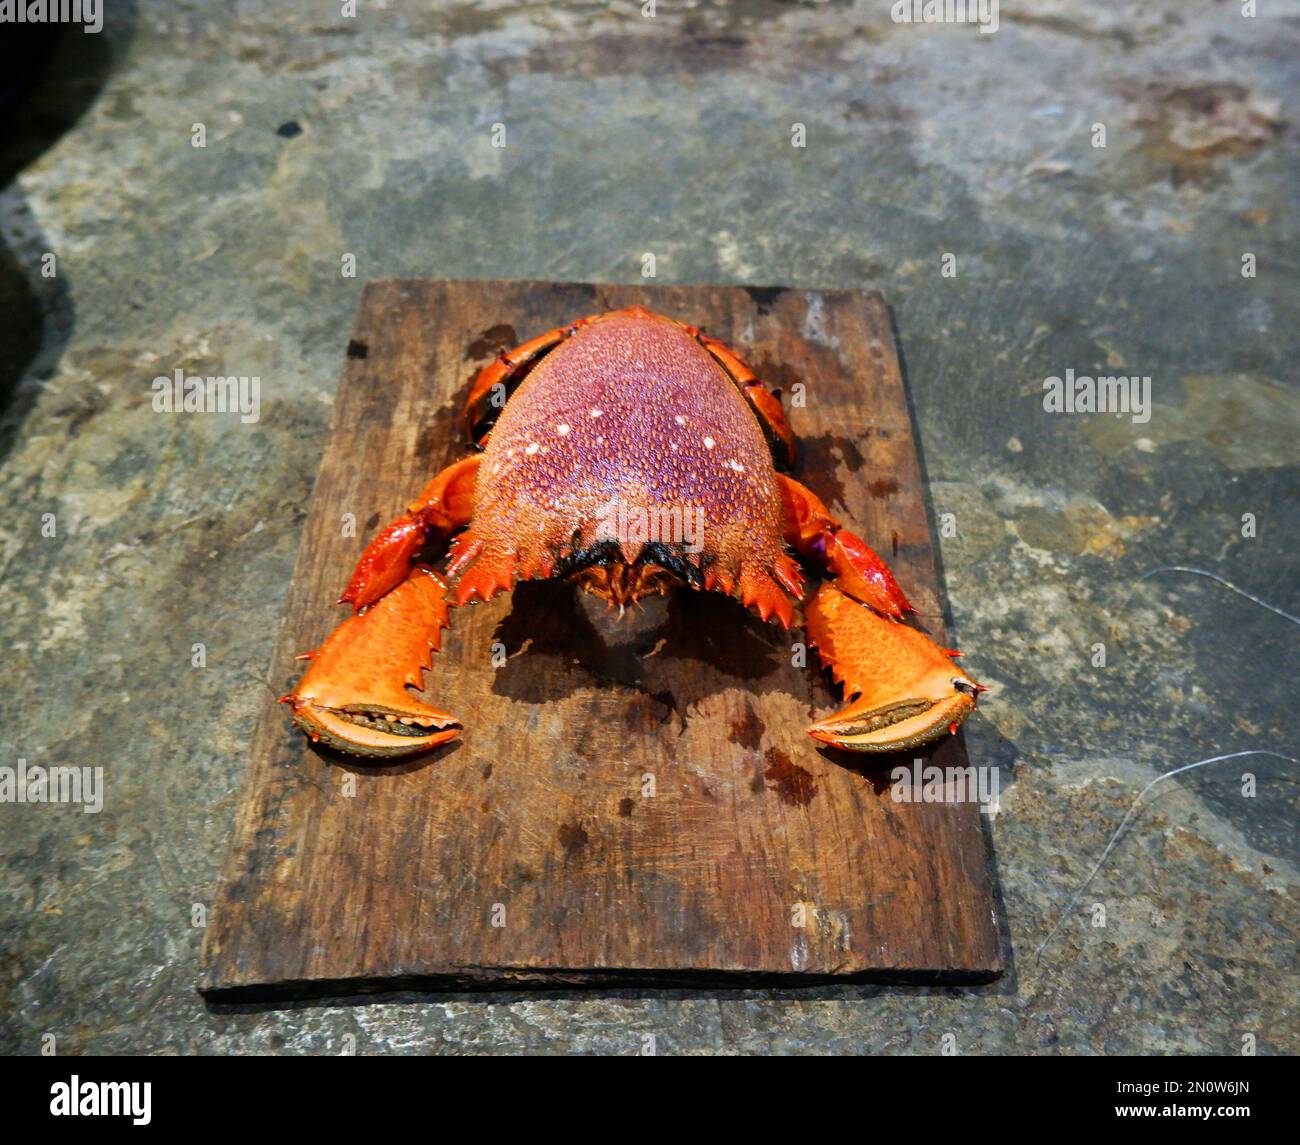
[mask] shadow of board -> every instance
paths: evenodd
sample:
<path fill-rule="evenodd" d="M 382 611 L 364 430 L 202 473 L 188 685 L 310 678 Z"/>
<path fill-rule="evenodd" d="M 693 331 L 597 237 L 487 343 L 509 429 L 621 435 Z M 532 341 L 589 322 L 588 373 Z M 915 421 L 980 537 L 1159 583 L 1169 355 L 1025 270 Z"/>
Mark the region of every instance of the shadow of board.
<path fill-rule="evenodd" d="M 8 455 L 44 381 L 51 377 L 73 331 L 75 317 L 64 263 L 60 262 L 54 277 L 42 277 L 42 256 L 51 250 L 17 183 L 20 176 L 84 116 L 104 87 L 115 58 L 119 58 L 133 35 L 136 14 L 134 2 L 103 7 L 103 31 L 88 34 L 81 25 L 0 23 L 0 207 L 0 460 Z"/>

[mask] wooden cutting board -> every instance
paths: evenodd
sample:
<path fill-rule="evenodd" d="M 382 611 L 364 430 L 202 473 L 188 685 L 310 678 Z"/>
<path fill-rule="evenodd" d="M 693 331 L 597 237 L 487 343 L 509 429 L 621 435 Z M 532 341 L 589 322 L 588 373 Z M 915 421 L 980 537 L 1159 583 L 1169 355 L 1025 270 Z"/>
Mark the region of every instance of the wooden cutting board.
<path fill-rule="evenodd" d="M 269 998 L 387 988 L 598 984 L 809 984 L 836 980 L 977 981 L 997 976 L 1004 964 L 981 815 L 973 803 L 898 803 L 890 796 L 889 769 L 907 761 L 821 749 L 804 731 L 813 716 L 840 706 L 824 673 L 792 663 L 800 633 L 764 623 L 721 595 L 683 591 L 621 618 L 568 584 L 544 582 L 457 612 L 427 681 L 429 701 L 460 716 L 467 731 L 431 756 L 376 766 L 311 745 L 269 697 L 253 739 L 248 785 L 205 936 L 201 989 L 211 997 Z M 294 653 L 315 647 L 345 612 L 333 605 L 369 535 L 399 512 L 435 471 L 464 454 L 460 415 L 467 382 L 495 353 L 577 316 L 638 303 L 699 326 L 732 344 L 769 383 L 782 388 L 803 453 L 799 476 L 888 559 L 935 639 L 945 639 L 921 471 L 888 313 L 878 293 L 751 288 L 416 280 L 372 282 L 364 289 L 269 678 L 278 695 L 298 679 Z M 938 766 L 966 766 L 960 735 L 921 755 Z"/>

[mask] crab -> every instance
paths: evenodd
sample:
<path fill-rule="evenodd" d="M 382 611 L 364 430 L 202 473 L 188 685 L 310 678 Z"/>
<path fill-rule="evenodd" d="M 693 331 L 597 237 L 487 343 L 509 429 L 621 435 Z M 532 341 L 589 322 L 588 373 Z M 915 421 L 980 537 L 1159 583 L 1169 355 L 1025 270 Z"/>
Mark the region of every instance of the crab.
<path fill-rule="evenodd" d="M 850 702 L 807 729 L 817 741 L 851 751 L 888 752 L 914 748 L 957 730 L 985 689 L 954 663 L 955 653 L 905 622 L 914 611 L 883 559 L 833 516 L 814 492 L 789 475 L 797 447 L 779 399 L 727 345 L 694 327 L 637 306 L 577 319 L 501 354 L 478 374 L 467 397 L 466 426 L 476 451 L 446 467 L 365 549 L 339 602 L 354 610 L 307 659 L 311 664 L 285 702 L 310 739 L 358 756 L 382 759 L 431 750 L 461 734 L 462 721 L 416 697 L 455 607 L 490 599 L 524 579 L 563 577 L 621 609 L 639 598 L 680 588 L 724 593 L 789 629 L 800 606 L 807 637 Z M 806 590 L 801 562 L 819 571 L 817 588 Z M 447 548 L 441 572 L 426 557 L 439 546 Z"/>

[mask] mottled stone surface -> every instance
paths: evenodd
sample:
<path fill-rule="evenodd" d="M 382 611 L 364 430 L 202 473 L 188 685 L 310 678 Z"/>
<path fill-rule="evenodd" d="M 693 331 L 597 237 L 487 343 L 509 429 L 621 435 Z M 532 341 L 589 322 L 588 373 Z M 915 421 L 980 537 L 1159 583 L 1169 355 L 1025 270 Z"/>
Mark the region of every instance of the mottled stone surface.
<path fill-rule="evenodd" d="M 115 3 L 104 36 L 70 35 L 0 153 L 0 388 L 4 389 L 0 764 L 104 766 L 105 809 L 2 804 L 0 1049 L 30 1053 L 52 1032 L 62 1052 L 338 1052 L 353 1033 L 359 1052 L 636 1053 L 651 1033 L 660 1052 L 937 1052 L 946 1032 L 964 1053 L 1237 1052 L 1248 1033 L 1263 1052 L 1298 1051 L 1296 765 L 1259 757 L 1226 763 L 1164 783 L 1038 961 L 1036 951 L 1138 791 L 1161 771 L 1217 753 L 1262 748 L 1295 755 L 1296 625 L 1202 578 L 1150 569 L 1197 565 L 1297 614 L 1298 320 L 1294 8 L 1266 3 L 1254 20 L 1229 3 L 1004 3 L 998 32 L 893 25 L 887 3 L 662 4 L 650 20 L 633 5 L 368 3 L 349 21 L 330 3 Z M 940 543 L 952 619 L 973 671 L 996 688 L 967 727 L 972 758 L 1001 767 L 1002 805 L 990 828 L 1015 970 L 983 989 L 834 988 L 793 994 L 692 992 L 422 997 L 266 1010 L 208 1009 L 194 991 L 199 934 L 190 912 L 213 892 L 352 314 L 365 277 L 432 275 L 636 281 L 650 251 L 660 280 L 882 287 L 894 306 L 937 517 L 955 526 Z M 149 381 L 175 369 L 262 377 L 261 419 L 154 413 Z M 1150 375 L 1151 420 L 1044 412 L 1042 381 L 1067 370 Z M 57 253 L 57 278 L 41 277 L 43 252 Z M 1242 278 L 1242 253 L 1257 255 L 1258 277 Z M 207 646 L 207 668 L 190 667 L 193 643 Z M 356 254 L 358 277 L 340 276 L 343 253 Z M 206 124 L 207 148 L 191 147 L 193 123 Z"/>

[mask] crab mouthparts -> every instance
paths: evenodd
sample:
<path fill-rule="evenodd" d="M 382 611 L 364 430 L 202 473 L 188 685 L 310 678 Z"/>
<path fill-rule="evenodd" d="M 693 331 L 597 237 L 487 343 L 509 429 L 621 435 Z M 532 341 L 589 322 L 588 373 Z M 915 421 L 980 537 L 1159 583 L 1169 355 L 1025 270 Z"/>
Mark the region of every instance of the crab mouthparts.
<path fill-rule="evenodd" d="M 654 595 L 667 595 L 669 589 L 683 583 L 682 579 L 667 569 L 653 565 L 628 565 L 620 563 L 604 566 L 592 566 L 572 576 L 574 581 L 584 590 L 602 598 L 621 609 L 642 597 Z"/>

